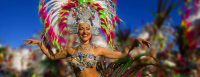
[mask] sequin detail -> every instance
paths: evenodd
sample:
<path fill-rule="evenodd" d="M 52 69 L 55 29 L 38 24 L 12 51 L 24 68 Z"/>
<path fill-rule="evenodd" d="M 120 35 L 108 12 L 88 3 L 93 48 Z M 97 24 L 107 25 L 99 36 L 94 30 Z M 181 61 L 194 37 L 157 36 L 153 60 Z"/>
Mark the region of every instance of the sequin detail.
<path fill-rule="evenodd" d="M 92 54 L 84 53 L 80 51 L 78 51 L 78 52 L 71 56 L 72 60 L 73 61 L 69 62 L 75 66 L 80 68 L 80 70 L 82 70 L 88 67 L 92 67 L 92 66 L 96 65 L 97 61 L 96 58 L 97 57 Z"/>

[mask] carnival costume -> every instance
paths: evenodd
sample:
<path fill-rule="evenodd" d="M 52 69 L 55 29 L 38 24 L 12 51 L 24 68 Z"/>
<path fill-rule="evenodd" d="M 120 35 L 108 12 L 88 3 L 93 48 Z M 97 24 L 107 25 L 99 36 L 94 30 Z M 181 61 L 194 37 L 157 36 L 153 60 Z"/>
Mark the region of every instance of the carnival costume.
<path fill-rule="evenodd" d="M 93 39 L 92 43 L 92 47 L 98 46 L 96 45 L 102 46 L 102 44 L 105 44 L 104 47 L 106 46 L 110 48 L 113 48 L 114 46 L 115 28 L 118 24 L 120 20 L 117 15 L 115 10 L 115 6 L 116 4 L 110 0 L 41 0 L 40 3 L 39 9 L 39 13 L 44 25 L 44 31 L 42 35 L 42 39 L 43 41 L 49 49 L 52 49 L 63 50 L 65 46 L 77 47 L 81 44 L 78 38 L 77 31 L 78 33 L 78 24 L 83 23 L 87 23 L 91 26 L 92 30 L 92 38 L 99 37 L 103 38 L 101 40 L 97 39 Z M 69 56 L 72 58 L 71 63 L 73 66 L 77 67 L 81 70 L 96 65 L 97 61 L 96 58 L 97 57 L 92 54 L 88 54 L 84 53 L 79 50 L 77 50 L 79 51 Z"/>
<path fill-rule="evenodd" d="M 118 24 L 120 20 L 116 14 L 115 7 L 115 3 L 110 0 L 41 0 L 39 8 L 39 13 L 44 25 L 44 31 L 42 37 L 43 40 L 49 43 L 45 43 L 51 48 L 55 48 L 60 50 L 64 48 L 62 47 L 68 46 L 72 46 L 76 43 L 78 38 L 77 35 L 77 29 L 78 23 L 85 22 L 89 23 L 92 27 L 92 30 L 93 36 L 97 36 L 101 35 L 107 41 L 105 41 L 108 46 L 112 48 L 113 46 L 114 48 L 114 42 L 113 38 L 115 37 L 115 28 Z"/>

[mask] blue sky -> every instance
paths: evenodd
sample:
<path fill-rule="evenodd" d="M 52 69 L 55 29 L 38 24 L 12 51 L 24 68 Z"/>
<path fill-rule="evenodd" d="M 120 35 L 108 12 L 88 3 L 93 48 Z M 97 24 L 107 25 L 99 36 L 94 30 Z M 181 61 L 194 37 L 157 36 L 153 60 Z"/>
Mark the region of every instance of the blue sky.
<path fill-rule="evenodd" d="M 0 17 L 0 44 L 4 45 L 9 45 L 14 48 L 17 48 L 21 46 L 19 45 L 22 45 L 24 41 L 25 40 L 31 37 L 35 34 L 42 30 L 43 26 L 41 22 L 40 21 L 38 13 L 38 6 L 39 0 L 0 0 L 0 10 L 1 8 Z M 157 3 L 158 0 L 118 0 L 118 7 L 117 11 L 120 17 L 125 21 L 126 25 L 130 26 L 132 28 L 140 28 L 144 26 L 146 24 L 144 23 L 150 22 L 154 19 L 153 12 L 155 12 L 156 11 Z M 180 18 L 176 8 L 176 10 L 173 11 L 171 15 L 174 19 L 175 21 L 176 19 L 175 24 L 177 24 L 180 22 Z"/>

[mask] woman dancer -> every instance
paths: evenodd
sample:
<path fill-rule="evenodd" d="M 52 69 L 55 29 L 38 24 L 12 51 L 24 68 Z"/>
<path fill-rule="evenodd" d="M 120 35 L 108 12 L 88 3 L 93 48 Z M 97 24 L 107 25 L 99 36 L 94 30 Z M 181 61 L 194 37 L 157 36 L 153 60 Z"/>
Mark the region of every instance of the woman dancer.
<path fill-rule="evenodd" d="M 76 76 L 79 77 L 99 77 L 100 75 L 96 68 L 97 59 L 95 59 L 99 56 L 102 56 L 113 59 L 117 59 L 123 57 L 128 54 L 128 50 L 130 50 L 127 48 L 122 52 L 115 50 L 99 46 L 96 45 L 91 42 L 92 38 L 95 31 L 93 31 L 94 27 L 96 27 L 97 23 L 101 20 L 102 17 L 99 17 L 98 13 L 95 13 L 99 11 L 97 10 L 95 10 L 88 7 L 92 3 L 91 1 L 87 1 L 82 3 L 78 1 L 74 0 L 72 0 L 72 3 L 66 6 L 68 7 L 66 8 L 65 6 L 65 10 L 68 9 L 69 7 L 69 5 L 76 9 L 68 12 L 69 14 L 68 20 L 72 20 L 75 21 L 76 24 L 72 23 L 73 24 L 69 26 L 76 26 L 75 29 L 79 38 L 80 42 L 78 45 L 79 46 L 72 46 L 68 45 L 62 46 L 62 45 L 58 40 L 58 44 L 51 43 L 52 47 L 57 47 L 58 52 L 54 54 L 51 49 L 52 48 L 47 47 L 47 44 L 43 41 L 30 39 L 25 42 L 26 45 L 34 44 L 38 46 L 39 46 L 42 51 L 49 59 L 53 60 L 57 60 L 65 58 L 70 58 L 69 62 L 73 65 L 76 70 Z M 51 37 L 52 39 L 53 34 L 47 32 L 45 37 L 46 37 L 47 40 L 49 37 L 50 42 L 52 42 Z M 138 39 L 138 41 L 145 45 L 149 46 L 149 44 L 148 42 L 141 39 Z M 48 14 L 45 19 L 45 14 L 42 14 L 41 18 L 42 16 L 48 23 Z M 45 29 L 48 29 L 49 24 L 45 24 Z M 75 27 L 67 27 L 71 30 Z M 63 25 L 58 24 L 59 28 Z M 53 39 L 54 41 L 57 36 L 56 35 Z M 73 3 L 75 3 L 78 2 L 77 4 L 73 5 Z M 100 23 L 101 25 L 106 23 Z M 60 21 L 62 22 L 62 18 L 59 19 L 61 19 Z M 41 11 L 39 12 L 45 12 L 43 11 L 39 10 Z M 107 31 L 109 32 L 111 29 Z M 96 3 L 94 2 L 93 2 L 94 4 Z M 64 7 L 64 5 L 61 6 Z M 72 6 L 77 6 L 75 7 Z M 45 8 L 40 8 L 43 9 Z M 93 13 L 90 12 L 92 11 Z M 51 14 L 54 15 L 56 14 Z M 67 22 L 70 23 L 72 22 Z M 51 26 L 50 29 L 51 31 Z M 104 0 L 106 1 L 108 0 Z M 71 15 L 71 19 L 70 17 Z"/>

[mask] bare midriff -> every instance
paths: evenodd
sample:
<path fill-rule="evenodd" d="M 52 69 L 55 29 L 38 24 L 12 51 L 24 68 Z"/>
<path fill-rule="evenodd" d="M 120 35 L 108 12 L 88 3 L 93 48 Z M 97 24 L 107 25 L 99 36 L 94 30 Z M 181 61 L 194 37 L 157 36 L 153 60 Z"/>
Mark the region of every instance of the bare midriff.
<path fill-rule="evenodd" d="M 96 67 L 91 67 L 87 68 L 83 69 L 85 70 L 80 71 L 80 73 L 76 76 L 79 77 L 99 77 L 100 74 L 99 73 L 96 69 Z"/>

